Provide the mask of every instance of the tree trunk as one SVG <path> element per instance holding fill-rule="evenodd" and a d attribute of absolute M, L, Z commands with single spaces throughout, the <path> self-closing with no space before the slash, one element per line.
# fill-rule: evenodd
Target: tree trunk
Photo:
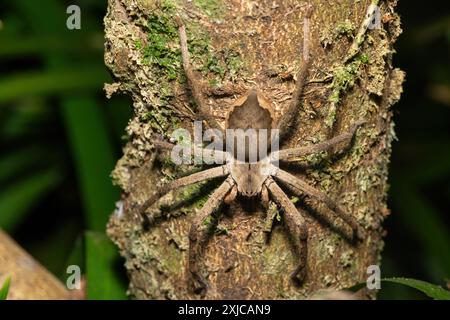
<path fill-rule="evenodd" d="M 175 166 L 155 152 L 151 139 L 152 133 L 160 133 L 167 137 L 177 128 L 191 129 L 195 112 L 182 70 L 177 31 L 173 17 L 178 13 L 185 23 L 188 33 L 189 49 L 197 77 L 203 79 L 203 91 L 211 111 L 222 124 L 232 102 L 255 85 L 274 104 L 278 117 L 289 103 L 300 64 L 303 18 L 306 1 L 290 0 L 192 0 L 110 0 L 106 20 L 106 63 L 118 81 L 105 87 L 108 96 L 117 91 L 131 95 L 135 114 L 127 126 L 128 141 L 113 173 L 113 180 L 124 190 L 119 208 L 111 218 L 108 231 L 125 259 L 130 281 L 129 293 L 135 299 L 191 299 L 199 297 L 189 291 L 186 272 L 189 228 L 194 216 L 217 183 L 212 182 L 171 193 L 156 210 L 163 217 L 146 231 L 137 217 L 135 208 L 149 197 L 160 184 L 189 169 Z M 306 282 L 299 286 L 291 282 L 289 275 L 296 263 L 292 245 L 276 210 L 268 214 L 256 204 L 250 206 L 239 200 L 223 210 L 216 229 L 206 248 L 205 261 L 209 274 L 210 286 L 206 298 L 229 299 L 299 299 L 311 297 L 326 289 L 336 290 L 350 287 L 367 279 L 367 266 L 380 264 L 380 255 L 383 245 L 383 220 L 389 213 L 386 203 L 388 166 L 394 132 L 392 118 L 392 105 L 400 98 L 404 73 L 392 67 L 393 44 L 401 32 L 399 18 L 394 11 L 396 0 L 383 1 L 313 0 L 315 8 L 311 21 L 311 40 L 312 68 L 299 113 L 296 131 L 287 146 L 302 146 L 314 144 L 346 131 L 359 120 L 365 120 L 351 146 L 338 154 L 320 154 L 301 159 L 287 170 L 305 178 L 313 186 L 325 192 L 349 213 L 353 215 L 368 232 L 363 241 L 355 243 L 346 240 L 346 226 L 325 209 L 324 205 L 302 197 L 292 199 L 307 221 L 309 229 L 307 275 Z M 379 5 L 381 16 L 380 28 L 367 28 L 367 12 L 371 2 Z M 366 292 L 367 296 L 374 297 L 374 292 Z"/>

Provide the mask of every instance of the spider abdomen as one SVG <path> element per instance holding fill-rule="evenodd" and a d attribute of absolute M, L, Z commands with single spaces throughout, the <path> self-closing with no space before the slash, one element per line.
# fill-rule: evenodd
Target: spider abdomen
<path fill-rule="evenodd" d="M 246 162 L 255 163 L 265 158 L 271 150 L 272 142 L 272 133 L 274 122 L 273 109 L 269 101 L 262 96 L 256 89 L 251 89 L 247 94 L 236 101 L 226 120 L 226 139 L 227 151 L 236 159 L 242 162 Z"/>

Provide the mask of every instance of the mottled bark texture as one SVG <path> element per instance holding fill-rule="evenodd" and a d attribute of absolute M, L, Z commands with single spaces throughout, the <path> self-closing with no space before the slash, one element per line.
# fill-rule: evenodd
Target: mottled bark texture
<path fill-rule="evenodd" d="M 302 36 L 302 21 L 306 1 L 290 0 L 192 0 L 110 0 L 106 19 L 106 63 L 118 81 L 105 87 L 108 95 L 121 91 L 132 97 L 134 114 L 127 128 L 128 142 L 113 174 L 113 180 L 124 190 L 119 208 L 111 218 L 108 231 L 125 259 L 130 281 L 129 293 L 133 298 L 168 299 L 190 299 L 199 297 L 188 290 L 186 271 L 189 227 L 199 209 L 221 180 L 185 188 L 167 195 L 153 211 L 162 217 L 145 230 L 135 214 L 136 207 L 153 194 L 162 183 L 194 168 L 172 165 L 167 155 L 158 156 L 152 145 L 152 133 L 158 133 L 168 137 L 175 128 L 191 129 L 195 113 L 182 71 L 177 30 L 173 16 L 178 13 L 186 24 L 190 54 L 197 76 L 203 79 L 203 93 L 213 115 L 222 124 L 233 101 L 250 88 L 256 87 L 274 104 L 278 117 L 290 101 L 300 63 Z M 271 206 L 267 214 L 258 203 L 238 202 L 222 209 L 223 214 L 213 221 L 217 225 L 206 249 L 205 260 L 211 286 L 206 298 L 302 299 L 310 297 L 323 290 L 347 288 L 366 279 L 367 266 L 380 263 L 380 255 L 383 245 L 383 221 L 390 212 L 386 206 L 388 166 L 393 138 L 392 106 L 400 97 L 404 73 L 392 67 L 393 45 L 401 31 L 399 19 L 394 10 L 397 1 L 313 0 L 315 10 L 311 20 L 311 39 L 312 68 L 294 134 L 285 147 L 304 146 L 318 143 L 350 129 L 352 125 L 361 120 L 367 121 L 359 130 L 351 146 L 339 154 L 325 153 L 301 158 L 286 170 L 305 179 L 313 186 L 323 191 L 357 219 L 367 232 L 365 240 L 356 244 L 346 240 L 347 226 L 327 211 L 325 205 L 302 197 L 291 197 L 306 220 L 309 232 L 306 282 L 299 287 L 292 283 L 288 275 L 296 265 L 293 248 L 276 208 Z M 359 31 L 371 2 L 379 3 L 382 28 Z"/>

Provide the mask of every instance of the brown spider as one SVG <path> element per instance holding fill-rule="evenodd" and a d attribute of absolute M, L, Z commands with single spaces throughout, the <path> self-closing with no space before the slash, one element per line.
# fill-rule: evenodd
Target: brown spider
<path fill-rule="evenodd" d="M 233 161 L 236 155 L 232 152 L 231 160 L 224 165 L 209 169 L 180 178 L 166 184 L 157 190 L 155 194 L 140 207 L 140 213 L 147 218 L 145 211 L 160 198 L 172 190 L 217 177 L 226 177 L 225 181 L 216 189 L 206 202 L 190 228 L 189 237 L 190 242 L 188 267 L 191 277 L 193 292 L 204 295 L 208 286 L 206 279 L 201 274 L 202 269 L 200 264 L 208 238 L 209 231 L 204 222 L 217 210 L 224 201 L 228 203 L 234 200 L 238 194 L 245 198 L 260 197 L 263 204 L 267 204 L 270 197 L 279 205 L 284 212 L 283 218 L 288 231 L 294 238 L 299 259 L 298 265 L 290 276 L 298 282 L 303 282 L 306 272 L 307 248 L 307 230 L 304 219 L 290 200 L 275 181 L 279 181 L 288 186 L 291 191 L 299 195 L 303 194 L 322 202 L 352 228 L 354 236 L 360 239 L 364 238 L 364 231 L 352 216 L 347 214 L 330 198 L 322 192 L 309 185 L 303 180 L 281 169 L 266 158 L 253 163 L 248 162 L 240 163 Z M 237 101 L 226 119 L 226 128 L 255 129 L 278 129 L 280 142 L 285 140 L 294 126 L 304 85 L 306 81 L 310 64 L 309 53 L 309 22 L 312 12 L 312 5 L 306 11 L 304 22 L 304 42 L 301 68 L 297 76 L 297 82 L 291 103 L 277 123 L 273 118 L 270 105 L 257 90 L 253 89 L 245 96 Z M 220 130 L 218 123 L 208 112 L 202 96 L 200 87 L 195 78 L 189 60 L 185 27 L 179 17 L 177 18 L 184 71 L 201 119 L 206 121 L 211 127 Z M 332 149 L 345 142 L 350 142 L 361 122 L 354 125 L 350 131 L 312 146 L 287 149 L 269 152 L 271 156 L 283 161 L 291 161 L 303 156 Z M 168 142 L 156 141 L 155 145 L 165 149 L 169 149 L 174 146 Z"/>

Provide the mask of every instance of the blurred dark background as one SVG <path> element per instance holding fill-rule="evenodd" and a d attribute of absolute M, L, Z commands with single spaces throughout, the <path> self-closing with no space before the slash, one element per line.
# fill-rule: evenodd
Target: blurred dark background
<path fill-rule="evenodd" d="M 106 0 L 63 1 L 59 0 L 1 0 L 0 5 L 0 227 L 9 233 L 27 250 L 51 271 L 62 279 L 66 278 L 66 265 L 77 263 L 103 275 L 87 295 L 92 298 L 124 298 L 125 281 L 114 273 L 102 272 L 102 258 L 105 265 L 116 258 L 116 250 L 104 237 L 105 224 L 119 197 L 119 190 L 111 185 L 109 175 L 121 153 L 125 125 L 131 116 L 131 100 L 118 95 L 107 101 L 102 90 L 104 82 L 113 82 L 103 63 L 103 19 L 106 9 Z M 408 72 L 402 99 L 395 107 L 396 132 L 399 140 L 394 143 L 391 167 L 389 203 L 392 213 L 385 224 L 387 232 L 382 268 L 382 277 L 398 276 L 419 279 L 444 286 L 450 281 L 450 63 L 450 13 L 448 1 L 432 1 L 428 6 L 421 1 L 399 1 L 398 11 L 402 18 L 404 32 L 396 46 L 395 65 Z M 423 299 L 422 294 L 402 286 L 384 283 L 379 297 L 389 299 Z M 66 28 L 66 9 L 69 4 L 78 4 L 82 11 L 82 29 L 71 31 Z"/>

